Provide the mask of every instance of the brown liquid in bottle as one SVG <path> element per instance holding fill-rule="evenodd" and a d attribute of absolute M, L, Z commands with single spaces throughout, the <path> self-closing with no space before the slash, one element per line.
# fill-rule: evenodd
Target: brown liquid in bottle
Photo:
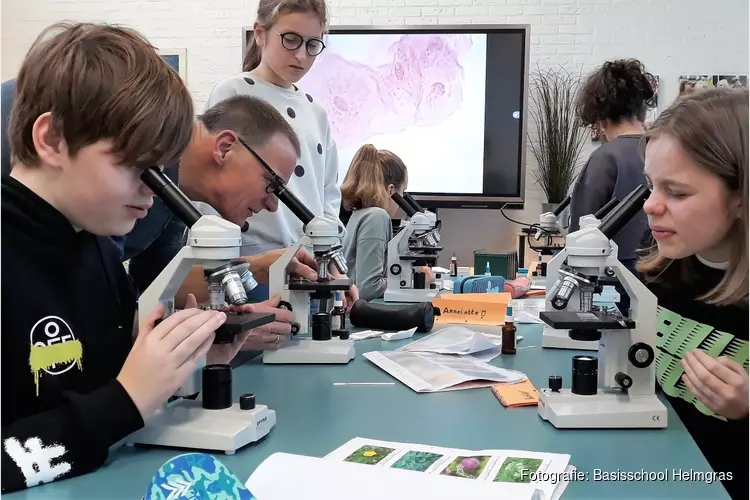
<path fill-rule="evenodd" d="M 516 354 L 516 334 L 517 330 L 514 324 L 513 318 L 512 307 L 508 306 L 506 316 L 506 321 L 502 328 L 501 345 L 501 354 Z"/>

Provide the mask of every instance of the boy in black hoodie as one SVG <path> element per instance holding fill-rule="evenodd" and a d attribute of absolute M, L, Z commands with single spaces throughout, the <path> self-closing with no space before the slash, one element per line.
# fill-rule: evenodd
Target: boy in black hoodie
<path fill-rule="evenodd" d="M 143 311 L 138 329 L 135 292 L 109 236 L 127 234 L 152 205 L 153 193 L 139 180 L 144 167 L 175 164 L 190 141 L 194 120 L 192 100 L 182 81 L 145 39 L 130 29 L 97 24 L 81 23 L 54 25 L 39 37 L 28 53 L 18 75 L 17 94 L 10 125 L 13 169 L 2 181 L 2 492 L 12 491 L 92 471 L 106 460 L 109 448 L 139 428 L 180 387 L 212 345 L 215 330 L 226 320 L 225 313 L 194 308 L 175 313 L 154 327 L 164 310 Z M 220 345 L 213 362 L 229 362 L 244 341 L 240 335 L 229 349 Z"/>

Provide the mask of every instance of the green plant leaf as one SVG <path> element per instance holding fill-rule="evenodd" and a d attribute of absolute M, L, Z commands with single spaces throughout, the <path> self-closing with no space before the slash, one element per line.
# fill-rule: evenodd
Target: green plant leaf
<path fill-rule="evenodd" d="M 560 203 L 566 196 L 577 175 L 580 165 L 580 158 L 586 138 L 586 129 L 578 125 L 576 113 L 576 99 L 581 80 L 581 75 L 574 75 L 561 66 L 557 69 L 537 69 L 530 74 L 530 103 L 529 112 L 535 126 L 536 138 L 528 133 L 528 147 L 538 163 L 538 170 L 533 173 L 535 180 L 541 187 L 550 203 Z"/>

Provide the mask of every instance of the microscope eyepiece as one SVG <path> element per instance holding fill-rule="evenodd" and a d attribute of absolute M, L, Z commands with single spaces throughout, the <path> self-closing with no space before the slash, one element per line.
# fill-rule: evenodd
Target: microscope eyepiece
<path fill-rule="evenodd" d="M 198 209 L 176 185 L 157 167 L 149 167 L 141 175 L 141 179 L 147 187 L 153 191 L 189 229 L 201 218 L 202 214 Z"/>
<path fill-rule="evenodd" d="M 571 195 L 570 194 L 564 198 L 562 202 L 557 206 L 553 212 L 552 212 L 555 217 L 557 217 L 570 205 L 571 201 Z"/>
<path fill-rule="evenodd" d="M 416 214 L 417 210 L 409 203 L 398 193 L 394 192 L 391 196 L 393 200 L 405 213 L 409 218 Z"/>
<path fill-rule="evenodd" d="M 613 208 L 600 224 L 599 229 L 608 239 L 611 239 L 642 209 L 645 202 L 650 195 L 650 188 L 646 185 L 640 185 L 625 197 L 618 205 Z"/>
<path fill-rule="evenodd" d="M 307 224 L 314 218 L 314 214 L 289 190 L 285 184 L 277 184 L 274 190 L 274 194 L 278 197 L 281 202 L 294 213 L 303 224 L 303 226 Z"/>
<path fill-rule="evenodd" d="M 410 193 L 405 192 L 403 197 L 405 201 L 411 205 L 417 212 L 423 212 L 425 211 L 423 207 L 414 199 Z"/>

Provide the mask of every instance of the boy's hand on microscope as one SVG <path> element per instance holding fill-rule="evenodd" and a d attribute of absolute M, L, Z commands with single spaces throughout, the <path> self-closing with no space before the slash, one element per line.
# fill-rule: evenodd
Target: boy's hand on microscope
<path fill-rule="evenodd" d="M 696 398 L 712 411 L 731 420 L 746 418 L 748 414 L 748 374 L 742 365 L 726 357 L 713 358 L 701 350 L 696 350 L 687 353 L 681 363 L 685 373 L 682 378 L 688 388 Z"/>
<path fill-rule="evenodd" d="M 231 306 L 230 310 L 245 313 L 274 313 L 277 319 L 273 322 L 255 329 L 250 330 L 232 356 L 236 355 L 239 350 L 250 350 L 254 351 L 265 350 L 278 350 L 291 336 L 292 325 L 294 322 L 294 313 L 284 308 L 279 308 L 281 298 L 277 295 L 268 300 L 254 304 L 247 304 L 240 306 Z"/>
<path fill-rule="evenodd" d="M 269 267 L 286 253 L 286 249 L 274 249 L 258 255 L 243 257 L 250 265 L 250 270 L 253 276 L 258 283 L 268 284 L 269 280 Z M 300 248 L 292 260 L 289 265 L 289 271 L 295 275 L 308 280 L 313 281 L 317 281 L 317 264 L 313 256 L 305 248 Z"/>
<path fill-rule="evenodd" d="M 226 321 L 226 314 L 218 311 L 205 311 L 195 308 L 178 311 L 156 324 L 163 317 L 164 307 L 158 306 L 148 317 L 140 327 L 138 335 L 117 379 L 129 395 L 145 420 L 152 416 L 159 407 L 167 401 L 195 369 L 202 358 L 209 351 L 215 336 L 215 330 Z"/>

